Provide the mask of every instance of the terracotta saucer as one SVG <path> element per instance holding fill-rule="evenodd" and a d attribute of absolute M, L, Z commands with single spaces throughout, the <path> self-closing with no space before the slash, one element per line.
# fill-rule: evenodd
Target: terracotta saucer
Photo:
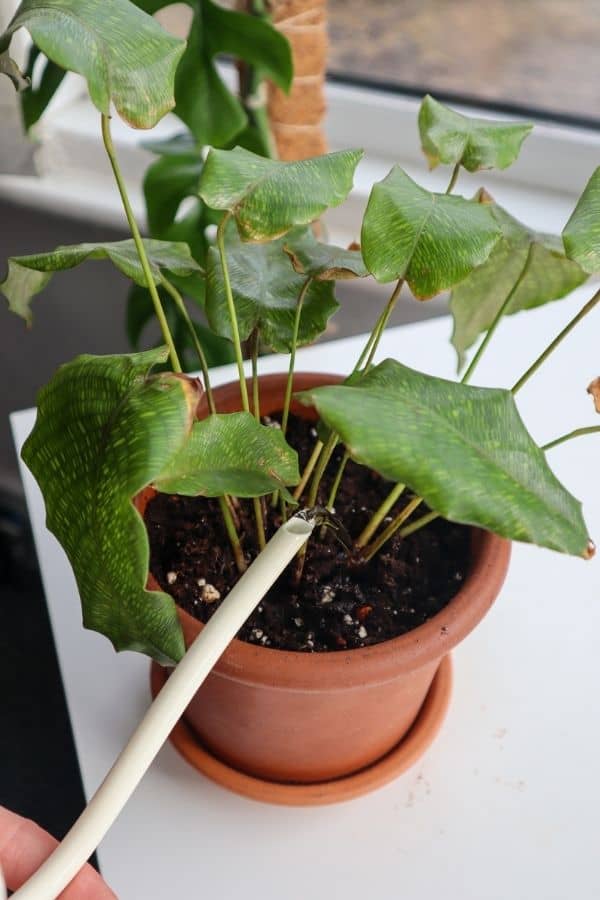
<path fill-rule="evenodd" d="M 369 792 L 390 782 L 411 767 L 425 751 L 436 737 L 448 709 L 452 684 L 452 669 L 450 656 L 446 656 L 441 662 L 421 710 L 411 729 L 399 744 L 383 757 L 364 769 L 347 776 L 324 782 L 305 784 L 273 782 L 246 774 L 221 761 L 204 748 L 188 725 L 181 719 L 170 734 L 170 740 L 181 755 L 193 766 L 213 781 L 238 794 L 261 802 L 292 806 L 322 805 L 345 801 Z M 154 663 L 151 668 L 151 691 L 154 698 L 166 681 L 166 671 Z"/>

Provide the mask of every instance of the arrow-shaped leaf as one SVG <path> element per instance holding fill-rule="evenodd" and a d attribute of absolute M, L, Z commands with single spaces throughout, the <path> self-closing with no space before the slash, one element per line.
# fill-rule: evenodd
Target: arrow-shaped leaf
<path fill-rule="evenodd" d="M 563 238 L 565 250 L 569 258 L 576 261 L 587 274 L 594 274 L 600 271 L 600 166 L 594 172 L 588 182 L 577 204 L 575 209 L 563 231 Z"/>
<path fill-rule="evenodd" d="M 294 230 L 288 234 L 283 248 L 290 258 L 295 271 L 300 275 L 307 276 L 323 281 L 332 280 L 345 280 L 361 277 L 366 277 L 369 273 L 364 263 L 360 249 L 346 249 L 319 242 L 315 236 L 311 228 Z"/>
<path fill-rule="evenodd" d="M 459 370 L 463 365 L 465 352 L 476 340 L 479 335 L 488 330 L 509 294 L 520 279 L 505 314 L 512 314 L 521 310 L 533 308 L 563 297 L 585 281 L 586 275 L 579 265 L 566 257 L 560 238 L 532 231 L 512 217 L 484 191 L 479 191 L 476 200 L 487 205 L 502 232 L 502 238 L 495 247 L 487 261 L 453 289 L 450 306 L 454 321 L 452 342 L 457 352 Z"/>
<path fill-rule="evenodd" d="M 458 384 L 412 370 L 391 359 L 370 370 L 358 384 L 323 387 L 298 395 L 305 402 L 314 404 L 327 425 L 339 433 L 354 458 L 394 481 L 408 484 L 433 510 L 454 521 L 486 528 L 506 537 L 580 556 L 587 555 L 588 535 L 579 503 L 559 482 L 549 468 L 544 455 L 531 438 L 520 417 L 511 392 Z"/>
<path fill-rule="evenodd" d="M 7 51 L 13 34 L 21 27 L 27 28 L 35 44 L 54 63 L 62 68 L 82 75 L 87 81 L 91 99 L 102 114 L 109 115 L 111 101 L 120 115 L 132 126 L 138 128 L 151 128 L 174 106 L 173 85 L 176 68 L 185 48 L 185 43 L 167 34 L 154 19 L 126 0 L 41 0 L 23 0 L 6 31 L 0 38 L 0 53 Z"/>
<path fill-rule="evenodd" d="M 241 340 L 246 340 L 256 328 L 263 342 L 277 352 L 290 352 L 293 343 L 294 323 L 298 300 L 307 277 L 295 273 L 283 248 L 283 240 L 262 244 L 249 244 L 241 242 L 235 229 L 228 229 L 227 257 L 230 278 Z M 313 342 L 325 329 L 328 320 L 338 307 L 332 282 L 314 280 L 308 288 L 304 298 L 298 336 L 297 347 Z M 207 256 L 206 313 L 210 326 L 218 335 L 233 340 L 228 311 L 222 270 L 218 252 L 212 247 Z"/>
<path fill-rule="evenodd" d="M 418 121 L 422 147 L 432 169 L 441 163 L 449 165 L 460 164 L 469 172 L 492 168 L 505 169 L 515 161 L 519 154 L 523 142 L 532 130 L 532 125 L 515 122 L 500 122 L 474 117 L 468 117 L 455 112 L 427 95 L 421 105 Z"/>
<path fill-rule="evenodd" d="M 287 485 L 297 484 L 300 479 L 297 454 L 286 442 L 281 430 L 259 424 L 250 413 L 241 412 L 229 414 L 217 414 L 195 423 L 189 441 L 170 461 L 167 467 L 153 483 L 159 491 L 188 495 L 220 496 L 230 494 L 240 497 L 254 497 L 270 493 Z"/>
<path fill-rule="evenodd" d="M 21 455 L 39 483 L 45 500 L 48 527 L 62 544 L 75 574 L 81 598 L 85 626 L 107 635 L 117 650 L 127 649 L 143 651 L 161 662 L 177 661 L 185 651 L 174 603 L 166 593 L 145 590 L 149 560 L 148 538 L 142 521 L 131 499 L 155 479 L 190 436 L 199 397 L 197 383 L 168 372 L 150 376 L 149 369 L 168 358 L 164 348 L 139 354 L 101 357 L 82 356 L 62 367 L 39 395 L 37 421 Z"/>
<path fill-rule="evenodd" d="M 367 267 L 379 282 L 385 283 L 402 278 L 406 280 L 415 296 L 421 300 L 431 297 L 463 280 L 472 270 L 486 261 L 501 234 L 489 210 L 484 205 L 458 197 L 432 193 L 418 186 L 400 167 L 395 166 L 384 180 L 374 185 L 369 200 L 362 227 L 362 253 Z"/>
<path fill-rule="evenodd" d="M 264 158 L 238 147 L 233 150 L 210 150 L 200 181 L 200 196 L 211 209 L 227 211 L 234 216 L 242 238 L 249 241 L 268 241 L 283 235 L 296 225 L 306 225 L 319 218 L 326 209 L 341 204 L 352 188 L 354 171 L 363 153 L 358 150 L 348 150 L 299 161 L 286 163 Z"/>
<path fill-rule="evenodd" d="M 133 239 L 109 243 L 84 244 L 60 247 L 49 253 L 8 258 L 8 273 L 4 281 L 0 283 L 0 290 L 8 300 L 10 309 L 30 323 L 31 319 L 30 303 L 33 297 L 45 288 L 55 272 L 73 268 L 88 259 L 110 259 L 117 268 L 138 285 L 146 286 L 146 280 Z M 192 257 L 187 244 L 146 239 L 144 243 L 155 282 L 160 283 L 162 270 L 166 270 L 176 275 L 184 277 L 200 274 L 201 269 Z"/>

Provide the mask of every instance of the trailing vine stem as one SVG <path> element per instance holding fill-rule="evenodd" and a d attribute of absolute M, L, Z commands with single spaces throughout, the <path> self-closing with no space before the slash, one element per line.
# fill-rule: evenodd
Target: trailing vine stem
<path fill-rule="evenodd" d="M 600 300 L 600 289 L 593 296 L 572 319 L 567 325 L 538 357 L 534 362 L 514 385 L 511 389 L 512 395 L 516 394 L 535 373 L 542 364 L 586 315 L 593 310 Z"/>
<path fill-rule="evenodd" d="M 216 414 L 216 409 L 210 380 L 209 369 L 205 354 L 196 332 L 191 318 L 188 312 L 183 299 L 180 293 L 168 279 L 163 275 L 161 279 L 161 284 L 174 301 L 178 309 L 184 320 L 198 356 L 204 382 L 210 414 Z"/>
<path fill-rule="evenodd" d="M 239 378 L 242 404 L 244 412 L 250 412 L 249 399 L 244 370 L 242 349 L 237 318 L 227 263 L 225 247 L 225 231 L 231 214 L 226 213 L 220 223 L 217 230 L 217 244 L 223 276 L 226 299 L 232 332 L 232 336 Z"/>
<path fill-rule="evenodd" d="M 557 438 L 540 447 L 541 450 L 546 451 L 575 438 L 595 433 L 600 433 L 600 426 L 589 426 L 576 429 Z"/>
<path fill-rule="evenodd" d="M 174 372 L 181 373 L 182 369 L 174 342 L 154 279 L 141 235 L 130 203 L 125 184 L 118 162 L 112 138 L 110 124 L 110 116 L 102 114 L 101 119 L 101 126 L 103 141 L 117 185 L 125 213 L 143 271 L 147 287 L 151 297 L 164 340 L 168 348 L 172 367 Z"/>
<path fill-rule="evenodd" d="M 485 336 L 461 380 L 461 384 L 466 384 L 469 380 L 493 336 L 500 322 L 507 310 L 515 294 L 527 273 L 532 259 L 534 244 L 532 243 L 529 248 L 525 262 L 519 275 L 497 313 Z"/>

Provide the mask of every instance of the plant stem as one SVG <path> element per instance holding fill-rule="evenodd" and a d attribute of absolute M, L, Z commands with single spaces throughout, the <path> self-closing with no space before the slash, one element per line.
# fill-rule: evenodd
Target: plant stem
<path fill-rule="evenodd" d="M 297 343 L 303 303 L 307 292 L 313 279 L 307 278 L 302 287 L 298 298 L 294 323 L 289 366 L 287 379 L 281 428 L 282 432 L 285 438 L 289 415 L 289 411 L 291 400 Z"/>
<path fill-rule="evenodd" d="M 227 503 L 224 497 L 219 497 L 218 499 L 225 526 L 232 548 L 237 568 L 240 574 L 244 572 L 247 568 L 240 541 Z"/>
<path fill-rule="evenodd" d="M 229 315 L 240 384 L 240 390 L 244 412 L 250 412 L 249 400 L 244 371 L 242 349 L 237 318 L 231 286 L 225 251 L 225 230 L 230 216 L 228 212 L 223 218 L 217 230 L 217 241 L 224 281 L 225 292 Z"/>
<path fill-rule="evenodd" d="M 301 480 L 295 489 L 293 494 L 294 500 L 299 500 L 313 471 L 324 445 L 320 440 L 318 440 L 308 461 L 302 474 Z"/>
<path fill-rule="evenodd" d="M 327 503 L 327 508 L 331 513 L 333 510 L 335 501 L 343 475 L 345 468 L 350 457 L 350 453 L 346 450 L 344 454 L 334 480 Z"/>
<path fill-rule="evenodd" d="M 600 432 L 600 426 L 590 426 L 577 429 L 565 434 L 542 446 L 540 449 L 546 451 L 574 438 Z"/>
<path fill-rule="evenodd" d="M 523 267 L 518 277 L 496 315 L 494 319 L 470 364 L 462 378 L 461 383 L 466 384 L 469 380 L 494 334 L 500 322 L 508 308 L 515 294 L 526 274 L 531 262 L 534 244 L 532 243 L 530 247 Z"/>
<path fill-rule="evenodd" d="M 580 311 L 567 325 L 551 343 L 541 354 L 511 389 L 513 395 L 517 393 L 542 364 L 560 344 L 562 341 L 585 316 L 597 305 L 600 300 L 600 289 L 594 295 L 583 307 Z"/>
<path fill-rule="evenodd" d="M 310 509 L 316 505 L 318 491 L 322 477 L 328 464 L 332 454 L 338 442 L 338 436 L 336 432 L 331 433 L 321 452 L 316 466 L 308 496 L 307 504 Z"/>
<path fill-rule="evenodd" d="M 252 355 L 251 359 L 252 365 L 252 382 L 253 404 L 253 409 L 254 415 L 258 423 L 260 423 L 260 402 L 258 376 L 258 358 L 260 339 L 258 329 L 253 332 L 251 343 L 252 345 Z"/>
<path fill-rule="evenodd" d="M 399 530 L 401 526 L 416 508 L 423 502 L 423 498 L 417 496 L 407 504 L 373 543 L 365 548 L 363 555 L 364 562 L 368 562 L 395 533 Z"/>
<path fill-rule="evenodd" d="M 261 501 L 259 497 L 254 497 L 252 498 L 257 530 L 257 537 L 260 551 L 266 546 L 266 541 L 263 516 L 262 511 Z"/>
<path fill-rule="evenodd" d="M 400 537 L 404 538 L 415 532 L 428 524 L 432 521 L 439 517 L 438 513 L 431 511 L 418 519 L 414 522 L 399 531 Z"/>
<path fill-rule="evenodd" d="M 356 548 L 361 548 L 365 547 L 387 514 L 397 501 L 403 492 L 406 486 L 405 484 L 396 484 L 373 515 L 360 535 L 355 543 Z"/>
<path fill-rule="evenodd" d="M 212 414 L 216 414 L 216 408 L 210 382 L 209 369 L 205 355 L 192 321 L 181 295 L 177 289 L 163 275 L 161 281 L 164 288 L 173 299 L 186 324 L 198 356 L 203 377 L 209 409 Z"/>
<path fill-rule="evenodd" d="M 152 299 L 156 315 L 159 322 L 163 338 L 168 348 L 172 367 L 174 372 L 180 373 L 182 369 L 154 279 L 141 235 L 128 197 L 124 180 L 119 167 L 112 139 L 110 127 L 110 117 L 103 114 L 101 118 L 103 142 L 113 171 L 129 226 L 144 274 L 147 287 Z"/>
<path fill-rule="evenodd" d="M 455 165 L 451 176 L 450 181 L 446 189 L 445 193 L 448 194 L 452 193 L 458 179 L 460 171 L 460 162 Z"/>
<path fill-rule="evenodd" d="M 404 281 L 403 279 L 399 279 L 387 303 L 385 308 L 377 321 L 365 346 L 355 366 L 352 374 L 362 369 L 364 361 L 364 371 L 368 370 L 373 360 L 381 338 L 401 291 Z"/>

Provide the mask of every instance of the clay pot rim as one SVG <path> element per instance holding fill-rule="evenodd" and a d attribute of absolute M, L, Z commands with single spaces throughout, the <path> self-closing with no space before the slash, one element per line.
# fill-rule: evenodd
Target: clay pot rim
<path fill-rule="evenodd" d="M 352 650 L 311 653 L 282 650 L 255 645 L 234 639 L 215 667 L 222 677 L 243 683 L 283 689 L 315 692 L 358 688 L 367 684 L 380 684 L 427 664 L 447 654 L 478 624 L 492 604 L 504 580 L 510 557 L 510 541 L 489 532 L 472 528 L 472 562 L 464 584 L 446 607 L 424 624 L 399 637 L 377 644 Z M 340 383 L 344 377 L 330 373 L 296 372 L 294 378 L 294 390 L 304 390 L 318 385 Z M 217 408 L 229 411 L 240 408 L 238 382 L 231 382 L 214 389 Z M 178 606 L 178 613 L 188 645 L 197 635 L 204 625 Z M 286 373 L 272 373 L 259 377 L 263 391 L 285 385 Z M 139 496 L 138 509 L 142 512 L 153 489 L 148 489 Z M 161 590 L 151 574 L 147 583 L 150 589 Z M 202 403 L 199 415 L 206 415 L 208 411 Z"/>

